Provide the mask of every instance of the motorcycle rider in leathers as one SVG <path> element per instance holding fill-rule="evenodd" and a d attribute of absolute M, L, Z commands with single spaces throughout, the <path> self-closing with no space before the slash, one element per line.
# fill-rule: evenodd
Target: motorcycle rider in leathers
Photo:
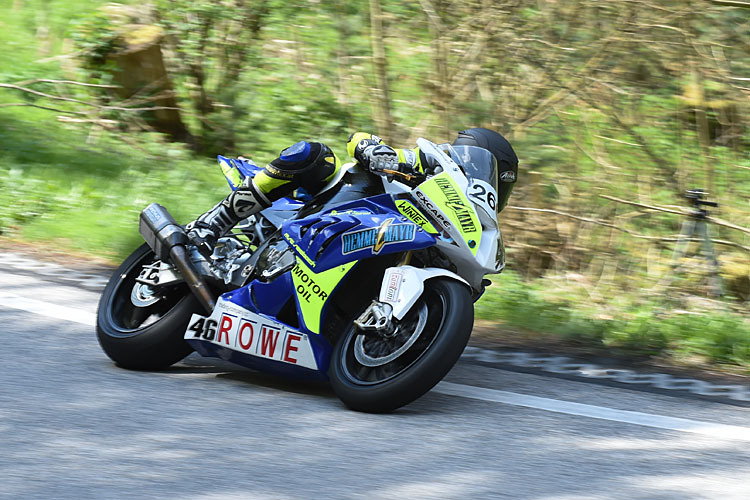
<path fill-rule="evenodd" d="M 242 220 L 270 206 L 275 201 L 301 188 L 313 196 L 337 175 L 341 167 L 340 161 L 331 149 L 323 143 L 300 141 L 284 150 L 261 171 L 253 177 L 246 177 L 240 186 L 214 207 L 187 226 L 188 236 L 204 256 L 210 257 L 217 240 Z M 360 132 L 350 135 L 347 144 L 347 153 L 373 173 L 381 173 L 385 170 L 396 170 L 406 173 L 415 173 L 429 176 L 433 173 L 427 159 L 418 149 L 395 149 L 385 144 L 378 136 Z M 513 172 L 508 182 L 515 182 L 518 160 L 509 142 L 498 133 L 484 128 L 473 128 L 459 132 L 452 145 L 467 145 L 483 147 L 494 154 L 501 172 Z M 498 200 L 498 211 L 504 206 L 512 188 L 512 183 L 503 199 Z"/>

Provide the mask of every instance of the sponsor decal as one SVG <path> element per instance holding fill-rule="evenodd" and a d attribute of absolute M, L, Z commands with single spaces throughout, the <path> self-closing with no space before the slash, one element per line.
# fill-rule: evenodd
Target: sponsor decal
<path fill-rule="evenodd" d="M 476 232 L 476 226 L 473 220 L 471 208 L 464 204 L 463 198 L 455 188 L 453 183 L 447 178 L 436 177 L 434 180 L 436 184 L 444 194 L 447 200 L 445 204 L 448 207 L 455 213 L 459 224 L 463 232 Z"/>
<path fill-rule="evenodd" d="M 388 275 L 386 288 L 385 295 L 385 302 L 395 302 L 398 296 L 403 278 L 403 274 L 398 270 L 391 270 Z"/>
<path fill-rule="evenodd" d="M 324 290 L 322 288 L 320 284 L 315 282 L 313 278 L 298 264 L 291 270 L 297 284 L 296 288 L 299 298 L 309 303 L 311 298 L 324 302 L 328 297 L 328 293 Z"/>
<path fill-rule="evenodd" d="M 426 195 L 422 192 L 418 190 L 415 193 L 420 204 L 441 224 L 448 230 L 451 226 L 450 222 L 445 218 Z"/>
<path fill-rule="evenodd" d="M 315 261 L 311 260 L 301 248 L 299 247 L 295 241 L 288 233 L 284 233 L 284 237 L 291 246 L 296 250 L 298 254 L 304 258 L 307 264 L 314 268 L 316 264 L 315 265 Z"/>
<path fill-rule="evenodd" d="M 513 171 L 505 171 L 501 173 L 499 177 L 500 181 L 510 183 L 514 183 L 516 180 L 516 173 Z"/>
<path fill-rule="evenodd" d="M 434 217 L 441 225 L 440 229 L 445 229 L 447 233 L 457 240 L 463 239 L 473 255 L 477 254 L 478 248 L 477 243 L 481 237 L 482 229 L 478 218 L 470 201 L 451 178 L 449 172 L 443 172 L 427 180 L 413 191 L 417 201 L 427 214 Z"/>
<path fill-rule="evenodd" d="M 372 215 L 372 211 L 365 209 L 349 209 L 340 211 L 335 209 L 330 212 L 330 215 Z"/>
<path fill-rule="evenodd" d="M 474 179 L 468 191 L 469 197 L 485 209 L 487 213 L 492 215 L 496 214 L 497 196 L 495 189 L 488 183 L 478 179 Z"/>
<path fill-rule="evenodd" d="M 342 252 L 344 255 L 368 248 L 372 248 L 372 254 L 378 254 L 385 245 L 395 243 L 414 240 L 416 230 L 416 224 L 408 223 L 393 224 L 394 218 L 389 218 L 376 228 L 371 228 L 342 234 Z"/>
<path fill-rule="evenodd" d="M 226 301 L 220 300 L 210 318 L 194 314 L 184 335 L 185 340 L 200 340 L 249 355 L 310 368 L 317 369 L 317 367 L 311 345 L 306 334 L 288 328 L 284 325 L 273 321 L 244 309 L 242 314 L 237 315 L 224 312 Z"/>
<path fill-rule="evenodd" d="M 294 178 L 294 172 L 290 172 L 281 170 L 269 163 L 265 167 L 266 172 L 272 177 L 277 179 L 290 180 Z"/>
<path fill-rule="evenodd" d="M 419 226 L 429 232 L 437 232 L 432 225 L 422 213 L 407 200 L 400 200 L 395 203 L 401 213 Z"/>
<path fill-rule="evenodd" d="M 296 265 L 292 270 L 291 274 L 299 308 L 302 314 L 305 327 L 313 333 L 319 333 L 322 310 L 328 298 L 341 280 L 358 261 L 353 261 L 318 273 L 307 267 L 302 259 L 298 259 Z"/>

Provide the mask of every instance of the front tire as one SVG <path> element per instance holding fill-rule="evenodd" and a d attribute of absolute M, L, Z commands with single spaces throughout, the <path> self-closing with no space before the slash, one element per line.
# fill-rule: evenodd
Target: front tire
<path fill-rule="evenodd" d="M 338 341 L 332 357 L 329 375 L 334 392 L 352 410 L 376 413 L 390 412 L 415 400 L 427 392 L 443 378 L 457 361 L 469 340 L 473 324 L 473 305 L 468 287 L 454 280 L 436 278 L 426 282 L 423 294 L 399 324 L 396 334 L 389 338 L 367 337 L 356 330 L 353 324 Z"/>
<path fill-rule="evenodd" d="M 157 290 L 145 289 L 135 281 L 144 265 L 156 262 L 156 257 L 145 243 L 129 256 L 113 275 L 102 294 L 97 313 L 97 337 L 104 352 L 121 367 L 139 370 L 158 370 L 166 368 L 186 357 L 193 349 L 184 341 L 183 336 L 192 314 L 201 311 L 200 305 L 184 283 Z"/>

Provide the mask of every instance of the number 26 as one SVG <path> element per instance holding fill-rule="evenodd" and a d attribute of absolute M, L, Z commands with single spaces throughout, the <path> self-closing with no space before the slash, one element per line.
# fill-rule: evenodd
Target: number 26
<path fill-rule="evenodd" d="M 483 185 L 479 184 L 474 184 L 472 187 L 473 191 L 468 194 L 477 200 L 481 203 L 486 203 L 492 210 L 496 210 L 496 198 L 494 193 L 486 189 Z"/>

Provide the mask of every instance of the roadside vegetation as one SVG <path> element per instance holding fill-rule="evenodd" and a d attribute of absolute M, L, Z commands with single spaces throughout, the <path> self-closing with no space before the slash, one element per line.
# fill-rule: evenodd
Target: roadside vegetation
<path fill-rule="evenodd" d="M 554 335 L 572 344 L 631 354 L 729 365 L 750 371 L 750 65 L 750 4 L 701 0 L 526 1 L 506 2 L 431 0 L 407 3 L 385 0 L 364 2 L 156 0 L 134 10 L 90 0 L 0 0 L 0 236 L 120 260 L 140 243 L 136 228 L 139 211 L 152 200 L 164 204 L 182 221 L 189 221 L 225 195 L 228 189 L 214 160 L 216 154 L 248 156 L 263 164 L 296 139 L 309 138 L 329 143 L 343 158 L 347 135 L 356 130 L 375 131 L 397 146 L 409 146 L 419 136 L 450 142 L 458 129 L 484 125 L 508 136 L 521 159 L 518 184 L 502 217 L 508 265 L 478 304 L 477 317 L 504 326 Z M 682 259 L 674 259 L 674 247 L 691 206 L 683 194 L 694 187 L 707 190 L 712 201 L 710 229 L 721 278 L 721 296 L 717 296 L 710 266 L 693 241 Z M 136 70 L 146 59 L 154 74 Z"/>

